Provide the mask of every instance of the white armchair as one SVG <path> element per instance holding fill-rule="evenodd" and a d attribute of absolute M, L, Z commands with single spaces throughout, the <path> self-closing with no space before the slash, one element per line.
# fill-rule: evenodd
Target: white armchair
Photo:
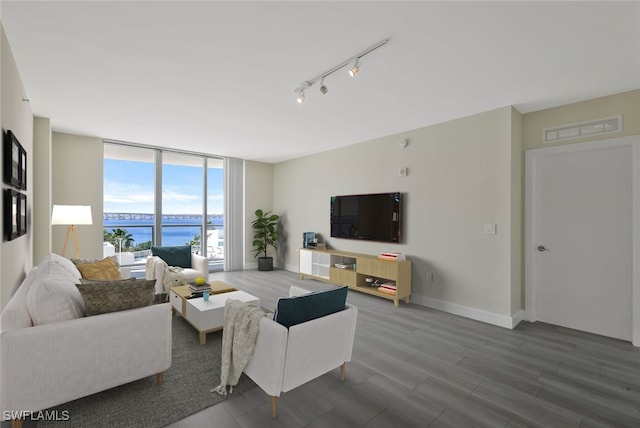
<path fill-rule="evenodd" d="M 159 257 L 151 255 L 147 261 L 146 278 L 150 280 L 156 279 L 155 290 L 156 294 L 168 293 L 169 286 L 180 285 L 185 282 L 189 282 L 198 277 L 204 277 L 207 281 L 209 277 L 209 271 L 208 258 L 191 252 L 191 268 L 182 268 L 176 271 L 174 276 L 171 273 L 173 268 L 167 265 L 167 263 Z M 166 275 L 172 275 L 171 277 L 166 277 Z"/>
<path fill-rule="evenodd" d="M 277 398 L 283 392 L 287 392 L 340 366 L 340 378 L 344 381 L 345 371 L 345 363 L 351 360 L 357 317 L 357 307 L 347 304 L 344 310 L 289 327 L 289 329 L 269 318 L 265 317 L 260 320 L 259 331 L 253 355 L 244 372 L 262 389 L 271 397 L 272 418 L 277 416 Z"/>

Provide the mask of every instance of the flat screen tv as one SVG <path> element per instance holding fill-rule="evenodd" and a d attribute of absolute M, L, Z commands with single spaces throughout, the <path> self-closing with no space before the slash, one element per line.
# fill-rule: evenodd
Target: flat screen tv
<path fill-rule="evenodd" d="M 401 211 L 402 201 L 402 194 L 398 192 L 387 193 L 335 196 L 331 197 L 330 225 L 331 237 L 359 240 L 400 243 L 400 235 L 402 219 Z"/>

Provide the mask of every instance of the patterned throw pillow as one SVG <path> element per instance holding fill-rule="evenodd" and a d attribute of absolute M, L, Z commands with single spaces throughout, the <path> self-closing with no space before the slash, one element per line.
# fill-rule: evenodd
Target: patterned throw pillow
<path fill-rule="evenodd" d="M 80 272 L 83 278 L 87 279 L 102 280 L 117 280 L 121 279 L 121 275 L 117 261 L 112 257 L 108 257 L 101 260 L 95 261 L 73 260 L 77 268 Z"/>
<path fill-rule="evenodd" d="M 153 303 L 154 295 L 155 280 L 137 280 L 134 278 L 125 280 L 81 283 L 76 285 L 80 292 L 84 300 L 85 308 L 85 315 L 88 316 L 148 306 Z"/>

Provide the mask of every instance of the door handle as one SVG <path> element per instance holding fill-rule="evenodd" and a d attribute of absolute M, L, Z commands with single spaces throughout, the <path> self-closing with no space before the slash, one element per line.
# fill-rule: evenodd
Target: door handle
<path fill-rule="evenodd" d="M 542 245 L 538 245 L 536 249 L 540 252 L 549 251 L 549 249 Z"/>

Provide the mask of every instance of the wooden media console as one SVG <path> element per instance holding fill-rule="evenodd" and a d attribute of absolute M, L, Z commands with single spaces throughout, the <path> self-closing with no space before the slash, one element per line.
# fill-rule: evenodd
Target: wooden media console
<path fill-rule="evenodd" d="M 320 250 L 304 248 L 299 250 L 299 270 L 301 279 L 308 278 L 319 280 L 341 286 L 347 285 L 350 289 L 388 299 L 393 300 L 396 308 L 401 300 L 408 304 L 411 293 L 411 261 L 398 261 L 381 260 L 377 256 L 333 250 Z M 379 291 L 377 287 L 369 285 L 366 281 L 367 277 L 395 282 L 396 288 L 396 294 L 390 294 Z"/>

